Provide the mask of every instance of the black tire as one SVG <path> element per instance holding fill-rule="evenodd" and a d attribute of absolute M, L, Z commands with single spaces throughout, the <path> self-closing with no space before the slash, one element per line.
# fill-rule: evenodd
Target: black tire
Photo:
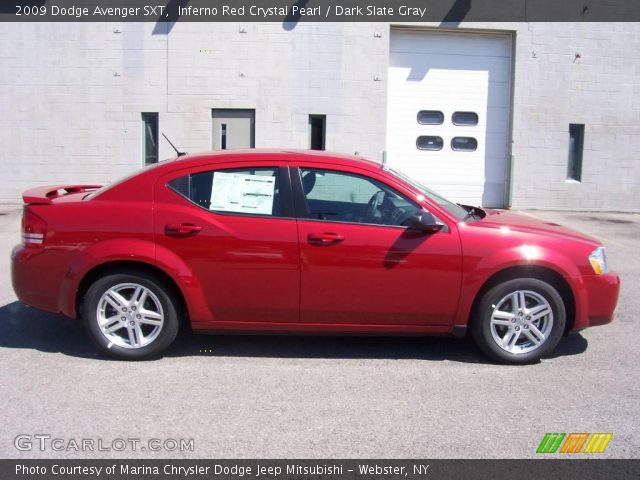
<path fill-rule="evenodd" d="M 520 278 L 503 282 L 489 289 L 482 297 L 471 324 L 471 334 L 478 347 L 490 357 L 503 363 L 514 364 L 526 364 L 535 362 L 555 348 L 563 335 L 566 322 L 566 310 L 561 296 L 553 286 L 542 280 L 531 278 Z M 530 323 L 536 315 L 525 315 L 532 304 L 541 308 L 545 306 L 541 298 L 546 301 L 553 315 L 544 315 L 537 323 Z M 503 305 L 507 305 L 514 318 L 497 319 L 510 325 L 492 325 L 494 310 L 504 311 Z M 542 341 L 534 332 L 533 327 L 539 332 L 543 332 L 542 325 L 548 330 Z M 513 345 L 504 345 L 505 338 L 515 339 Z M 518 308 L 522 302 L 521 298 L 524 298 L 525 307 L 522 314 Z M 524 297 L 507 297 L 519 291 L 523 293 Z M 539 343 L 535 343 L 529 336 L 535 337 Z M 536 300 L 540 301 L 539 305 L 534 304 Z M 499 337 L 503 342 L 499 344 Z"/>
<path fill-rule="evenodd" d="M 142 272 L 119 272 L 106 275 L 95 281 L 86 292 L 82 307 L 82 315 L 85 328 L 91 339 L 102 352 L 114 358 L 122 360 L 144 360 L 160 356 L 172 343 L 176 337 L 179 329 L 179 322 L 172 289 L 167 286 L 152 275 Z M 105 293 L 114 287 L 119 288 L 124 299 L 129 291 L 133 294 L 135 285 L 143 286 L 143 293 L 147 288 L 146 302 L 141 311 L 132 311 L 138 307 L 132 306 L 126 306 L 130 310 L 121 313 L 114 305 L 102 300 Z M 135 325 L 129 321 L 137 322 L 136 317 L 141 318 L 142 311 L 155 313 L 159 311 L 163 318 L 161 325 L 142 325 L 143 320 L 137 325 L 141 328 L 138 332 L 149 331 L 149 344 L 144 343 L 144 334 L 140 336 L 140 346 L 132 346 L 128 324 Z M 111 318 L 119 317 L 123 325 L 114 334 L 123 337 L 122 345 L 115 344 L 112 336 L 108 339 L 106 334 L 102 332 L 99 319 L 101 304 L 106 312 L 104 316 L 112 316 L 114 312 L 119 312 Z M 119 322 L 117 318 L 110 324 L 116 329 Z M 156 311 L 146 310 L 149 305 L 156 307 Z M 133 338 L 138 338 L 134 333 Z"/>

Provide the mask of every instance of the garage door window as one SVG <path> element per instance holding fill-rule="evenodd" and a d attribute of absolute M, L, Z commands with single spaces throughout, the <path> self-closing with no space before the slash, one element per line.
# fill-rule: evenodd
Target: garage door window
<path fill-rule="evenodd" d="M 451 147 L 453 151 L 471 152 L 476 151 L 478 144 L 476 139 L 472 137 L 454 137 L 451 141 Z"/>
<path fill-rule="evenodd" d="M 474 112 L 464 112 L 458 111 L 460 112 L 455 112 L 452 116 L 452 123 L 457 126 L 476 126 L 478 123 L 478 115 Z"/>
<path fill-rule="evenodd" d="M 434 110 L 420 110 L 417 115 L 417 120 L 419 124 L 424 125 L 441 125 L 444 121 L 444 116 L 443 112 Z"/>
<path fill-rule="evenodd" d="M 440 151 L 443 147 L 443 139 L 438 136 L 419 136 L 416 141 L 416 145 L 419 150 Z"/>

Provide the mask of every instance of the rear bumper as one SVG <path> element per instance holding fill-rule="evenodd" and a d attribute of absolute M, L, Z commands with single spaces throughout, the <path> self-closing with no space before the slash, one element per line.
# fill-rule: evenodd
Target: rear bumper
<path fill-rule="evenodd" d="M 13 248 L 11 256 L 11 273 L 13 289 L 19 300 L 27 305 L 58 314 L 57 295 L 60 284 L 60 279 L 56 279 L 51 270 L 43 250 L 35 250 L 19 245 Z"/>
<path fill-rule="evenodd" d="M 613 320 L 618 300 L 620 285 L 620 279 L 618 275 L 612 272 L 602 275 L 590 275 L 581 277 L 581 298 L 580 307 L 577 311 L 573 331 L 578 331 L 588 327 L 606 324 Z"/>

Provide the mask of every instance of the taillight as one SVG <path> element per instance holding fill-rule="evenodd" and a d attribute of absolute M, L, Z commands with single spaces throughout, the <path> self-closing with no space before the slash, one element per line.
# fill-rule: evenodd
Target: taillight
<path fill-rule="evenodd" d="M 27 247 L 36 248 L 40 248 L 43 246 L 45 237 L 47 232 L 47 223 L 42 218 L 37 215 L 27 206 L 24 207 L 22 222 L 22 236 L 23 244 Z"/>

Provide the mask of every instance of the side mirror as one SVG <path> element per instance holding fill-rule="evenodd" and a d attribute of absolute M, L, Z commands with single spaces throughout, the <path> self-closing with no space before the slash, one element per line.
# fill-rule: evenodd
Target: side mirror
<path fill-rule="evenodd" d="M 445 226 L 442 224 L 437 222 L 431 213 L 424 211 L 419 211 L 413 216 L 409 226 L 409 228 L 413 230 L 418 231 L 425 233 L 435 233 L 441 230 Z"/>

